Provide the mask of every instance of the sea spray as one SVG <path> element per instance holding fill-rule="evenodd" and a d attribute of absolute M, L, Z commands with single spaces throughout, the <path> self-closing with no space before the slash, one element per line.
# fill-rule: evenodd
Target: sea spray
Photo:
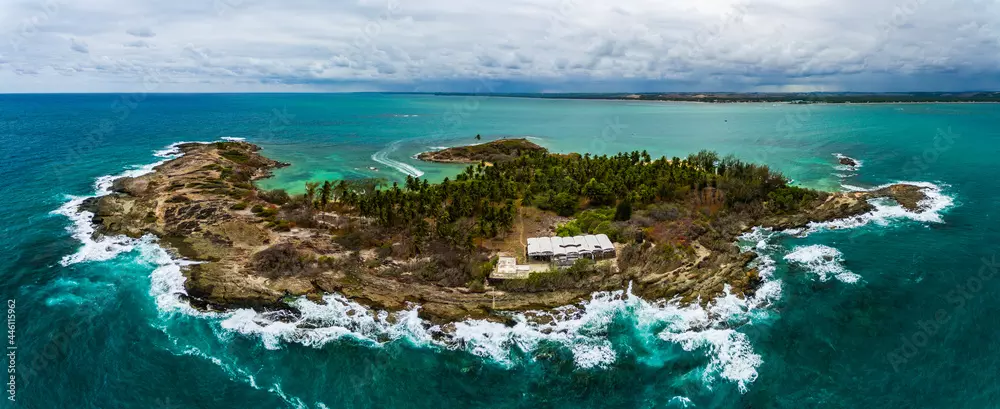
<path fill-rule="evenodd" d="M 584 369 L 607 368 L 617 360 L 617 352 L 609 337 L 612 324 L 617 318 L 626 317 L 635 323 L 638 336 L 648 342 L 654 340 L 677 344 L 687 351 L 704 350 L 709 363 L 704 370 L 704 380 L 711 383 L 718 377 L 737 383 L 743 392 L 756 377 L 761 358 L 754 353 L 748 337 L 732 328 L 731 323 L 749 324 L 748 308 L 756 303 L 731 295 L 727 289 L 727 294 L 705 308 L 696 303 L 684 305 L 676 301 L 648 302 L 632 294 L 629 290 L 594 293 L 589 301 L 548 311 L 534 311 L 508 314 L 513 326 L 482 320 L 468 320 L 454 323 L 451 329 L 430 325 L 417 317 L 418 307 L 394 313 L 369 309 L 338 294 L 327 294 L 322 305 L 300 297 L 291 303 L 299 313 L 261 312 L 245 309 L 225 314 L 219 324 L 223 330 L 259 338 L 266 348 L 276 349 L 286 342 L 319 348 L 335 341 L 346 339 L 377 347 L 390 342 L 404 341 L 419 347 L 463 350 L 505 367 L 523 364 L 521 355 L 530 359 L 543 343 L 564 346 L 572 355 L 575 366 Z"/>
<path fill-rule="evenodd" d="M 906 219 L 923 223 L 944 223 L 943 212 L 954 205 L 954 199 L 943 193 L 943 186 L 928 182 L 917 182 L 901 181 L 869 188 L 865 188 L 849 185 L 843 185 L 845 190 L 861 192 L 878 190 L 897 184 L 906 184 L 920 187 L 925 197 L 917 203 L 920 211 L 911 211 L 892 200 L 882 198 L 868 200 L 875 207 L 873 211 L 856 216 L 824 222 L 813 222 L 808 224 L 806 233 L 827 229 L 836 229 L 855 228 L 872 223 L 882 226 L 888 226 L 892 220 L 902 220 Z"/>
<path fill-rule="evenodd" d="M 74 238 L 84 244 L 75 254 L 64 256 L 60 263 L 64 266 L 87 261 L 104 261 L 112 259 L 123 253 L 128 252 L 143 243 L 148 244 L 156 240 L 151 236 L 147 236 L 140 239 L 136 239 L 121 235 L 115 236 L 104 236 L 94 239 L 95 228 L 92 221 L 94 214 L 88 211 L 80 210 L 80 206 L 87 200 L 111 194 L 114 181 L 124 177 L 137 177 L 151 173 L 159 166 L 183 155 L 179 148 L 182 144 L 195 143 L 210 143 L 208 142 L 176 142 L 154 152 L 153 156 L 163 159 L 147 165 L 133 166 L 119 174 L 101 176 L 96 179 L 94 185 L 94 194 L 90 196 L 67 196 L 68 201 L 51 213 L 65 216 L 70 219 L 72 224 L 66 228 Z"/>
<path fill-rule="evenodd" d="M 797 246 L 792 251 L 783 258 L 795 265 L 805 268 L 810 272 L 818 276 L 820 281 L 827 281 L 831 278 L 835 278 L 840 281 L 846 283 L 856 283 L 861 277 L 848 270 L 842 265 L 843 259 L 842 253 L 837 249 L 823 245 L 812 245 L 808 246 Z"/>

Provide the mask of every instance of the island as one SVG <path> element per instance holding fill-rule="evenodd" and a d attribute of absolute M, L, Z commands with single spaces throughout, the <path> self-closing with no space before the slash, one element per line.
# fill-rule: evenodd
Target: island
<path fill-rule="evenodd" d="M 702 150 L 685 158 L 652 158 L 646 151 L 603 155 L 553 153 L 525 139 L 505 139 L 468 147 L 457 147 L 420 155 L 422 159 L 464 164 L 462 170 L 438 183 L 409 176 L 402 185 L 374 179 L 307 182 L 304 194 L 291 195 L 281 190 L 263 190 L 254 183 L 284 164 L 261 155 L 259 146 L 239 141 L 179 145 L 181 156 L 157 166 L 151 174 L 114 180 L 113 193 L 85 201 L 82 209 L 92 212 L 96 235 L 156 236 L 165 248 L 193 262 L 184 269 L 186 298 L 195 308 L 206 310 L 249 308 L 260 310 L 294 309 L 289 302 L 303 296 L 320 303 L 324 294 L 339 293 L 373 309 L 397 311 L 418 303 L 421 317 L 440 324 L 471 318 L 507 321 L 509 311 L 542 310 L 574 304 L 595 292 L 633 287 L 633 293 L 648 299 L 678 299 L 684 302 L 706 302 L 722 294 L 726 287 L 739 296 L 753 293 L 761 279 L 752 265 L 754 253 L 742 253 L 734 244 L 737 237 L 755 226 L 789 229 L 873 211 L 870 198 L 888 198 L 917 213 L 926 197 L 919 186 L 900 184 L 869 192 L 827 193 L 790 185 L 786 178 L 767 167 Z M 569 265 L 540 266 L 525 254 L 529 237 L 569 237 L 601 234 L 613 241 L 613 257 L 580 258 Z M 499 261 L 536 264 L 533 271 L 521 279 L 495 279 Z"/>
<path fill-rule="evenodd" d="M 420 153 L 416 158 L 426 161 L 444 163 L 462 163 L 466 164 L 483 163 L 489 164 L 506 161 L 517 157 L 535 152 L 544 152 L 544 148 L 524 138 L 502 139 L 482 144 L 470 145 Z"/>

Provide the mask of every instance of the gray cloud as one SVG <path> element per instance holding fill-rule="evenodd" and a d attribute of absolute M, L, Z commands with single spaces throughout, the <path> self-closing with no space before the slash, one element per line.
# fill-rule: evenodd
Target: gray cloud
<path fill-rule="evenodd" d="M 87 44 L 81 40 L 77 40 L 76 38 L 71 38 L 71 42 L 70 49 L 77 52 L 86 54 L 89 53 L 89 48 Z"/>
<path fill-rule="evenodd" d="M 950 0 L 708 0 L 678 3 L 655 0 L 617 0 L 611 3 L 580 0 L 510 0 L 503 2 L 444 0 L 373 0 L 358 2 L 226 0 L 201 1 L 107 0 L 86 4 L 63 4 L 55 10 L 39 9 L 33 0 L 11 0 L 0 22 L 5 27 L 31 26 L 13 33 L 17 49 L 0 49 L 5 58 L 20 62 L 16 70 L 0 71 L 0 91 L 31 91 L 40 84 L 69 91 L 127 91 L 150 72 L 164 73 L 162 90 L 427 90 L 472 91 L 481 78 L 498 83 L 496 91 L 810 90 L 982 89 L 999 87 L 1000 77 L 1000 6 L 997 2 Z M 30 83 L 15 80 L 17 71 L 41 79 Z M 73 52 L 91 55 L 86 62 Z M 147 39 L 156 37 L 155 48 Z"/>
<path fill-rule="evenodd" d="M 149 48 L 153 46 L 149 43 L 143 40 L 138 40 L 136 41 L 127 42 L 123 44 L 125 47 L 138 48 Z"/>
<path fill-rule="evenodd" d="M 137 37 L 148 38 L 155 37 L 156 34 L 148 27 L 142 27 L 140 28 L 135 28 L 127 30 L 127 34 Z"/>

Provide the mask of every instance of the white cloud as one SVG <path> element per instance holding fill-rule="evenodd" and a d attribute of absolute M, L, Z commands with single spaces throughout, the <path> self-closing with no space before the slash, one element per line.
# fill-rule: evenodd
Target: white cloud
<path fill-rule="evenodd" d="M 65 91 L 127 91 L 141 84 L 142 75 L 159 74 L 165 88 L 189 91 L 214 90 L 471 90 L 482 78 L 507 85 L 496 90 L 786 90 L 799 89 L 890 90 L 906 87 L 975 89 L 1000 86 L 1000 20 L 997 2 L 950 0 L 700 0 L 696 2 L 666 2 L 659 0 L 617 0 L 611 3 L 580 0 L 362 0 L 352 3 L 305 0 L 270 1 L 260 0 L 91 0 L 84 4 L 5 0 L 7 12 L 0 16 L 0 26 L 9 27 L 10 42 L 0 42 L 2 80 L 0 91 L 30 91 L 66 86 Z M 9 79 L 11 73 L 30 78 Z"/>

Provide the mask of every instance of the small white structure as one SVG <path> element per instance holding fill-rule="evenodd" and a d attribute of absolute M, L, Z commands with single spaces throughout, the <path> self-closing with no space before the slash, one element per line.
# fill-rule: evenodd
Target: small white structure
<path fill-rule="evenodd" d="M 530 273 L 529 265 L 517 265 L 515 257 L 499 257 L 498 260 L 495 271 L 490 276 L 490 278 L 497 279 L 525 279 L 529 277 Z"/>

